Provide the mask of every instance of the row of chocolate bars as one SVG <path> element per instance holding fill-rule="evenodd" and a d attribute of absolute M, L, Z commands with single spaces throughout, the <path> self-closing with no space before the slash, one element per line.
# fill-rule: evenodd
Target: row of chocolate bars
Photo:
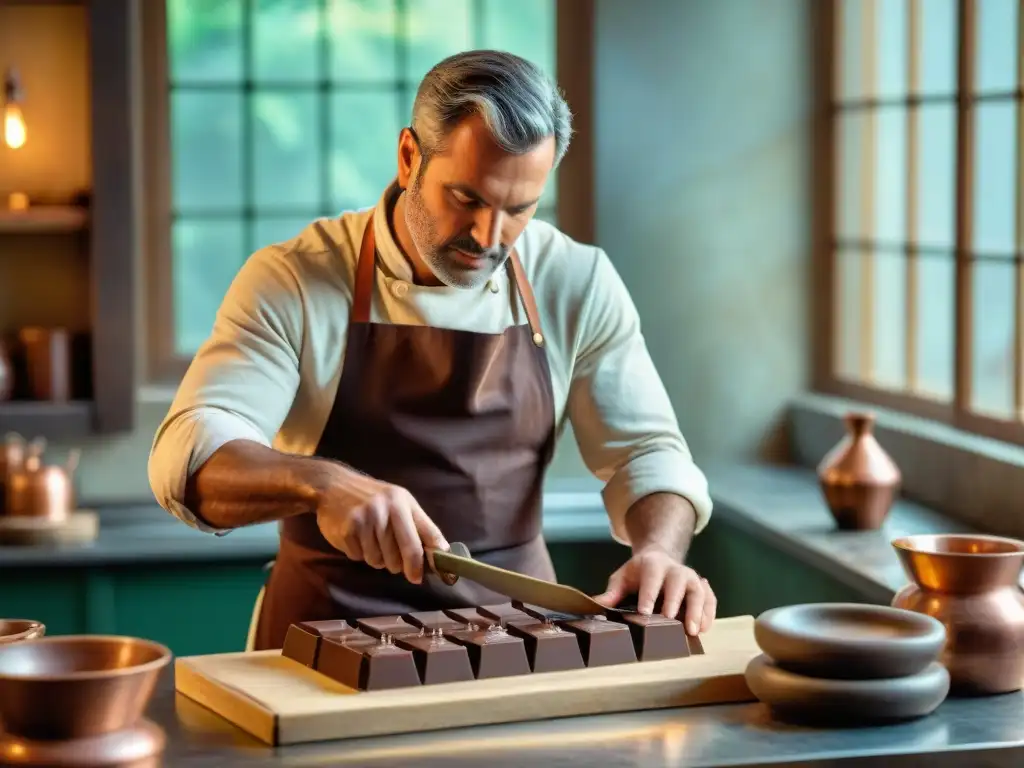
<path fill-rule="evenodd" d="M 586 668 L 636 662 L 681 658 L 705 652 L 698 638 L 687 636 L 681 621 L 664 617 L 610 610 L 606 615 L 582 617 L 558 614 L 527 604 L 515 603 L 359 619 L 352 623 L 341 620 L 293 623 L 286 636 L 282 654 L 349 687 L 360 690 L 376 690 Z"/>

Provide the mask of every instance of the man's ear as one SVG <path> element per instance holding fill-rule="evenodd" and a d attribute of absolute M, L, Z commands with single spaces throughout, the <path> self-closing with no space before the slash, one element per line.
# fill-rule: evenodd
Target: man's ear
<path fill-rule="evenodd" d="M 421 161 L 421 156 L 417 142 L 411 130 L 406 127 L 401 130 L 398 145 L 398 184 L 401 189 L 407 189 L 417 170 L 418 165 Z"/>

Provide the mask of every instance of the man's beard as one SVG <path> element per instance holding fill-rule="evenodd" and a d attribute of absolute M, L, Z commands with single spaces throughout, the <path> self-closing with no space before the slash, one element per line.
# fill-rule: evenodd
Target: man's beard
<path fill-rule="evenodd" d="M 406 192 L 405 218 L 408 231 L 415 247 L 433 274 L 446 286 L 458 288 L 475 288 L 483 286 L 506 261 L 510 250 L 502 244 L 491 248 L 482 248 L 471 236 L 459 237 L 443 245 L 437 245 L 436 228 L 423 203 L 417 176 Z M 461 263 L 454 254 L 455 249 L 483 260 L 485 264 L 476 268 L 471 268 Z"/>

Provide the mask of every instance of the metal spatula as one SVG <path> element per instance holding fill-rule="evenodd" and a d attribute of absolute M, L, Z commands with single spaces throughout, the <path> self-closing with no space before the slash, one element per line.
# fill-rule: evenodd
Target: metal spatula
<path fill-rule="evenodd" d="M 450 551 L 432 550 L 427 551 L 427 560 L 434 571 L 448 584 L 454 584 L 460 576 L 469 579 L 493 591 L 519 601 L 561 613 L 577 615 L 600 615 L 612 610 L 602 605 L 578 589 L 545 581 L 481 562 L 472 558 L 467 547 L 460 543 L 452 543 Z"/>

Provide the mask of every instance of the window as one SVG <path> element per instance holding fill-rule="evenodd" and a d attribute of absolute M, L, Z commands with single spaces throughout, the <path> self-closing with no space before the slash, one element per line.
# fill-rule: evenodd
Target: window
<path fill-rule="evenodd" d="M 1022 269 L 1021 173 L 1020 4 L 1016 0 L 844 0 L 831 5 L 835 34 L 830 127 L 832 195 L 830 274 L 832 286 L 828 388 L 835 392 L 940 419 L 999 438 L 1022 440 L 1024 412 L 1024 273 Z"/>
<path fill-rule="evenodd" d="M 248 255 L 259 247 L 292 237 L 314 218 L 374 204 L 395 173 L 397 133 L 408 123 L 417 86 L 428 69 L 447 55 L 471 48 L 497 48 L 523 55 L 553 75 L 555 64 L 555 0 L 285 0 L 166 0 L 163 19 L 147 22 L 147 41 L 157 30 L 165 46 L 159 105 L 150 97 L 151 130 L 164 133 L 167 159 L 153 158 L 164 170 L 154 178 L 168 188 L 164 214 L 151 215 L 152 238 L 165 238 L 166 258 L 158 258 L 151 296 L 154 311 L 153 326 L 160 335 L 155 356 L 159 362 L 188 360 L 207 336 L 228 285 Z M 553 221 L 556 186 L 552 178 L 537 216 Z"/>

